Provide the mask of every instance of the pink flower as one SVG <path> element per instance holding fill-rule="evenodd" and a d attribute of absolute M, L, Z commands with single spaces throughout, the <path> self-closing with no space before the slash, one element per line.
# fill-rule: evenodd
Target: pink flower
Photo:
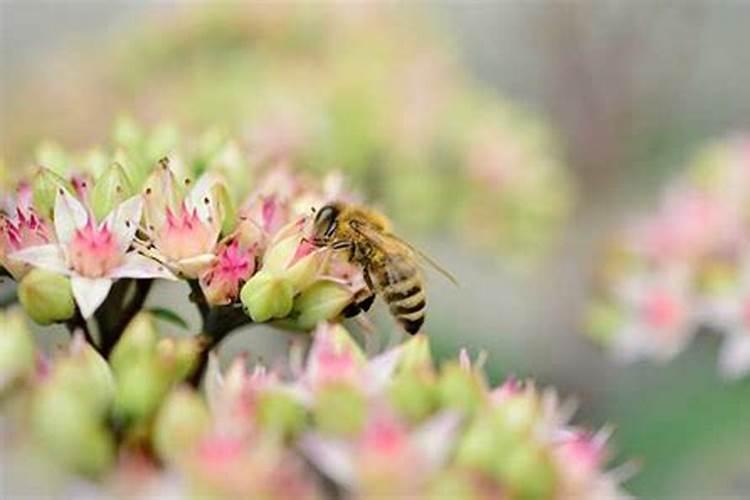
<path fill-rule="evenodd" d="M 222 184 L 221 178 L 213 174 L 206 174 L 202 176 L 188 194 L 183 196 L 179 189 L 171 170 L 164 162 L 161 168 L 154 173 L 150 183 L 144 193 L 146 204 L 146 228 L 154 247 L 155 255 L 166 263 L 174 272 L 189 278 L 196 278 L 216 260 L 215 251 L 221 231 L 224 212 L 218 194 Z"/>
<path fill-rule="evenodd" d="M 54 225 L 58 243 L 53 243 L 27 247 L 9 256 L 13 259 L 70 276 L 74 296 L 83 316 L 88 319 L 106 298 L 114 280 L 121 278 L 159 278 L 174 279 L 173 275 L 159 263 L 142 255 L 136 251 L 129 251 L 141 219 L 142 201 L 140 196 L 132 197 L 115 208 L 98 226 L 84 206 L 62 188 L 56 198 L 54 212 Z"/>
<path fill-rule="evenodd" d="M 55 239 L 46 223 L 34 210 L 30 203 L 30 193 L 27 186 L 19 190 L 19 196 L 17 201 L 9 204 L 10 214 L 0 213 L 0 263 L 16 280 L 20 280 L 30 269 L 30 265 L 9 256 L 14 253 L 29 247 L 48 244 Z"/>
<path fill-rule="evenodd" d="M 623 318 L 619 330 L 614 334 L 611 347 L 616 355 L 626 360 L 645 358 L 668 360 L 680 353 L 694 335 L 697 324 L 698 316 L 691 306 L 693 298 L 690 287 L 691 279 L 687 269 L 680 267 L 673 267 L 656 271 L 648 271 L 631 276 L 618 285 L 616 296 Z"/>
<path fill-rule="evenodd" d="M 368 492 L 395 495 L 418 494 L 429 480 L 448 460 L 462 420 L 457 414 L 448 412 L 437 415 L 415 429 L 410 429 L 388 412 L 376 412 L 368 421 L 360 436 L 352 441 L 329 438 L 311 432 L 302 437 L 300 444 L 302 452 L 326 475 L 343 487 L 363 494 Z"/>
<path fill-rule="evenodd" d="M 396 368 L 403 351 L 401 346 L 390 349 L 369 360 L 341 326 L 322 322 L 313 333 L 313 341 L 304 371 L 297 388 L 303 399 L 309 400 L 314 392 L 324 385 L 336 382 L 343 382 L 351 384 L 361 389 L 368 394 L 375 394 L 381 391 L 389 381 Z"/>
<path fill-rule="evenodd" d="M 221 305 L 228 304 L 238 299 L 241 287 L 253 274 L 256 268 L 254 249 L 243 248 L 237 239 L 231 239 L 230 241 L 221 245 L 217 252 L 217 260 L 200 276 L 200 284 L 208 303 L 214 305 Z"/>

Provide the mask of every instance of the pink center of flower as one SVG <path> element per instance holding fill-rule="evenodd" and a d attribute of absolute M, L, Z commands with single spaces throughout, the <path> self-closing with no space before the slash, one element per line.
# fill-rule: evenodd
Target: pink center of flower
<path fill-rule="evenodd" d="M 70 243 L 69 253 L 71 267 L 80 275 L 91 278 L 99 278 L 107 275 L 123 261 L 123 255 L 112 232 L 105 225 L 97 229 L 90 220 L 86 226 L 76 231 Z"/>
<path fill-rule="evenodd" d="M 218 231 L 209 220 L 205 222 L 201 220 L 196 209 L 190 210 L 183 204 L 176 214 L 168 207 L 166 211 L 166 220 L 154 238 L 156 246 L 163 255 L 172 260 L 177 261 L 210 253 L 215 245 Z"/>
<path fill-rule="evenodd" d="M 586 471 L 593 471 L 598 469 L 602 463 L 605 457 L 605 449 L 602 443 L 583 432 L 577 432 L 561 446 L 565 457 L 581 470 Z"/>
<path fill-rule="evenodd" d="M 408 443 L 406 432 L 395 420 L 388 418 L 378 418 L 367 427 L 364 433 L 362 443 L 363 448 L 367 451 L 376 453 L 382 456 L 388 456 L 393 457 L 399 455 L 406 447 Z"/>
<path fill-rule="evenodd" d="M 647 297 L 643 306 L 642 313 L 647 324 L 656 329 L 663 330 L 668 330 L 676 327 L 681 321 L 684 315 L 684 311 L 682 306 L 674 296 L 666 292 L 657 290 L 653 292 Z"/>
<path fill-rule="evenodd" d="M 4 249 L 7 245 L 8 250 L 13 251 L 17 251 L 26 247 L 40 245 L 49 243 L 50 239 L 47 227 L 41 219 L 32 211 L 24 211 L 19 207 L 16 211 L 16 221 L 4 216 L 0 216 L 0 235 Z"/>
<path fill-rule="evenodd" d="M 232 462 L 242 455 L 243 447 L 243 443 L 239 440 L 235 438 L 223 436 L 212 436 L 201 443 L 199 447 L 198 454 L 203 464 L 210 468 L 220 468 L 224 465 Z"/>

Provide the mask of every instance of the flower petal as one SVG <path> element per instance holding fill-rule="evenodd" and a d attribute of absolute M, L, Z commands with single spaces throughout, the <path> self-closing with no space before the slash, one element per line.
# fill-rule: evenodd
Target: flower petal
<path fill-rule="evenodd" d="M 93 279 L 75 275 L 71 278 L 72 289 L 74 297 L 83 317 L 86 319 L 90 318 L 106 298 L 113 283 L 112 279 L 104 278 Z"/>
<path fill-rule="evenodd" d="M 413 443 L 432 470 L 436 470 L 444 465 L 450 457 L 450 453 L 455 444 L 455 439 L 458 432 L 462 420 L 461 415 L 455 412 L 444 412 L 432 418 L 415 430 L 412 436 Z"/>
<path fill-rule="evenodd" d="M 124 257 L 123 263 L 109 273 L 109 278 L 135 278 L 139 279 L 158 278 L 173 280 L 178 280 L 164 265 L 154 260 L 136 252 L 129 252 Z"/>
<path fill-rule="evenodd" d="M 367 391 L 375 394 L 383 390 L 390 381 L 404 350 L 399 346 L 391 349 L 381 354 L 370 360 L 366 368 L 364 377 L 366 384 Z"/>
<path fill-rule="evenodd" d="M 188 198 L 192 208 L 194 208 L 198 211 L 198 215 L 202 222 L 206 222 L 213 214 L 212 212 L 215 208 L 216 201 L 214 198 L 214 187 L 221 182 L 221 178 L 217 175 L 213 173 L 207 173 L 200 177 L 189 194 Z"/>
<path fill-rule="evenodd" d="M 304 455 L 318 468 L 327 476 L 340 485 L 350 488 L 355 487 L 356 477 L 354 466 L 355 458 L 351 449 L 347 447 L 344 443 L 329 439 L 325 439 L 320 436 L 312 434 L 307 434 L 301 438 L 299 445 Z"/>
<path fill-rule="evenodd" d="M 63 245 L 67 245 L 72 238 L 76 230 L 85 226 L 89 219 L 89 215 L 86 209 L 80 201 L 68 193 L 65 189 L 61 188 L 58 192 L 55 200 L 54 215 L 54 225 L 58 241 Z"/>
<path fill-rule="evenodd" d="M 214 254 L 202 254 L 200 255 L 180 260 L 176 264 L 177 269 L 180 273 L 189 278 L 197 278 L 199 274 L 206 270 L 210 265 L 214 263 L 217 258 Z"/>
<path fill-rule="evenodd" d="M 750 372 L 750 332 L 744 331 L 733 334 L 731 334 L 723 341 L 719 354 L 719 370 L 721 375 L 729 379 L 739 379 Z"/>
<path fill-rule="evenodd" d="M 63 274 L 70 275 L 70 270 L 66 264 L 63 250 L 60 245 L 54 244 L 42 245 L 29 247 L 9 255 L 9 258 L 30 264 L 36 267 Z"/>
<path fill-rule="evenodd" d="M 103 224 L 107 226 L 117 239 L 119 249 L 124 252 L 128 249 L 135 235 L 141 220 L 143 205 L 143 200 L 141 195 L 137 195 L 128 199 L 113 209 L 113 211 L 108 215 Z"/>

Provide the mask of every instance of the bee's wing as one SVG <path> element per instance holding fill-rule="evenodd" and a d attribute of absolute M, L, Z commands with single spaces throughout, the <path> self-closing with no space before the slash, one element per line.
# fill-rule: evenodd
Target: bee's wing
<path fill-rule="evenodd" d="M 354 229 L 384 250 L 396 245 L 406 249 L 436 270 L 455 285 L 459 287 L 459 283 L 455 276 L 439 264 L 432 258 L 403 239 L 391 233 L 384 233 L 366 225 L 362 224 L 358 224 Z"/>

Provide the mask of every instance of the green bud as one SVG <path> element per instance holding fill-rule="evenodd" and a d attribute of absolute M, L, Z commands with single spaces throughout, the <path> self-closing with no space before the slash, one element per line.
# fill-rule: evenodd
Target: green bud
<path fill-rule="evenodd" d="M 438 390 L 441 406 L 445 407 L 458 409 L 470 413 L 474 412 L 480 405 L 482 401 L 482 388 L 480 382 L 475 374 L 464 369 L 456 362 L 452 362 L 445 365 L 438 381 Z"/>
<path fill-rule="evenodd" d="M 210 426 L 211 418 L 203 399 L 193 390 L 187 387 L 180 387 L 170 393 L 158 413 L 154 424 L 153 437 L 154 446 L 159 456 L 167 462 L 175 462 L 198 443 Z"/>
<path fill-rule="evenodd" d="M 85 340 L 81 334 L 77 334 L 72 341 L 69 354 L 59 358 L 51 375 L 49 383 L 64 392 L 70 392 L 77 395 L 82 404 L 87 404 L 93 413 L 102 414 L 108 409 L 114 397 L 115 389 L 115 384 L 113 375 L 108 364 L 96 350 Z"/>
<path fill-rule="evenodd" d="M 41 325 L 48 325 L 70 319 L 75 314 L 75 305 L 70 281 L 68 277 L 49 271 L 37 268 L 32 270 L 23 278 L 18 287 L 18 298 L 25 311 L 33 321 Z"/>
<path fill-rule="evenodd" d="M 291 265 L 301 241 L 301 236 L 295 233 L 274 243 L 264 256 L 263 262 L 264 270 L 278 276 L 282 276 L 289 281 L 297 292 L 303 291 L 315 282 L 319 274 L 323 253 L 315 251 L 301 258 Z M 285 229 L 281 229 L 280 233 L 284 233 Z M 292 227 L 288 224 L 287 229 Z"/>
<path fill-rule="evenodd" d="M 353 386 L 341 383 L 325 385 L 318 391 L 315 404 L 313 415 L 317 427 L 321 432 L 338 435 L 350 435 L 358 433 L 362 428 L 365 422 L 367 406 L 365 396 Z"/>
<path fill-rule="evenodd" d="M 199 337 L 184 337 L 182 338 L 165 338 L 160 340 L 157 345 L 157 359 L 171 375 L 172 382 L 176 383 L 183 380 L 191 374 L 197 363 L 199 355 L 202 349 L 202 343 Z"/>
<path fill-rule="evenodd" d="M 459 442 L 455 458 L 456 465 L 480 471 L 498 478 L 498 462 L 512 450 L 521 445 L 521 438 L 500 427 L 489 413 L 481 413 L 474 418 Z"/>
<path fill-rule="evenodd" d="M 309 330 L 315 327 L 319 322 L 330 320 L 340 315 L 343 310 L 352 300 L 352 294 L 343 284 L 328 280 L 319 280 L 298 296 L 293 306 L 297 316 L 296 323 L 299 329 Z"/>
<path fill-rule="evenodd" d="M 509 398 L 496 408 L 494 412 L 495 417 L 499 425 L 511 432 L 519 434 L 528 434 L 533 430 L 541 415 L 540 401 L 533 392 L 525 392 Z"/>
<path fill-rule="evenodd" d="M 544 448 L 534 443 L 526 443 L 522 445 L 514 447 L 499 457 L 499 473 L 503 481 L 513 493 L 512 497 L 521 500 L 531 500 L 552 498 L 556 484 L 556 470 L 548 451 Z"/>
<path fill-rule="evenodd" d="M 56 197 L 59 190 L 61 189 L 71 190 L 70 184 L 58 174 L 46 168 L 40 167 L 34 176 L 32 182 L 32 196 L 34 206 L 40 214 L 48 218 L 52 218 Z"/>
<path fill-rule="evenodd" d="M 152 314 L 145 312 L 140 312 L 131 321 L 125 329 L 121 337 L 115 346 L 110 357 L 110 362 L 113 371 L 117 376 L 129 366 L 145 361 L 151 360 L 155 354 L 159 335 Z"/>
<path fill-rule="evenodd" d="M 257 419 L 259 424 L 264 430 L 283 437 L 293 437 L 299 434 L 304 429 L 307 418 L 307 414 L 304 407 L 290 395 L 279 391 L 265 391 L 259 397 L 257 409 Z"/>
<path fill-rule="evenodd" d="M 433 361 L 431 356 L 429 340 L 427 335 L 421 334 L 410 337 L 402 346 L 402 353 L 400 359 L 399 366 L 401 371 L 412 372 L 433 372 Z"/>
<path fill-rule="evenodd" d="M 33 339 L 25 323 L 20 310 L 13 309 L 6 311 L 0 310 L 0 392 L 17 379 L 33 371 L 35 362 L 34 357 L 35 349 Z"/>
<path fill-rule="evenodd" d="M 138 362 L 123 367 L 117 373 L 117 387 L 114 405 L 114 415 L 116 419 L 132 425 L 146 420 L 152 417 L 172 384 L 172 375 L 157 359 L 144 359 Z"/>
<path fill-rule="evenodd" d="M 264 322 L 274 318 L 283 318 L 289 315 L 293 306 L 294 290 L 292 284 L 287 280 L 273 275 L 264 271 L 260 271 L 244 284 L 240 294 L 241 300 L 247 312 L 255 322 Z"/>
<path fill-rule="evenodd" d="M 46 384 L 34 396 L 31 413 L 31 427 L 35 437 L 48 450 L 50 455 L 63 464 L 81 473 L 94 476 L 99 475 L 105 471 L 114 463 L 115 449 L 112 437 L 105 429 L 100 416 L 85 404 L 81 404 L 80 393 L 72 390 L 62 390 L 55 384 Z"/>
<path fill-rule="evenodd" d="M 389 396 L 391 403 L 398 412 L 401 415 L 411 422 L 418 422 L 423 420 L 434 412 L 437 408 L 438 403 L 436 391 L 436 387 L 430 377 L 421 376 L 417 374 L 403 373 L 396 376 L 390 385 L 389 390 Z"/>
<path fill-rule="evenodd" d="M 95 218 L 101 221 L 111 212 L 113 208 L 133 195 L 134 191 L 128 178 L 122 166 L 117 163 L 113 163 L 110 167 L 105 170 L 103 174 L 98 177 L 91 192 L 90 202 Z"/>
<path fill-rule="evenodd" d="M 606 345 L 610 342 L 613 336 L 617 331 L 623 321 L 622 312 L 618 309 L 616 305 L 603 301 L 597 301 L 591 304 L 586 316 L 586 326 L 585 330 L 588 336 L 593 340 L 601 344 Z"/>

